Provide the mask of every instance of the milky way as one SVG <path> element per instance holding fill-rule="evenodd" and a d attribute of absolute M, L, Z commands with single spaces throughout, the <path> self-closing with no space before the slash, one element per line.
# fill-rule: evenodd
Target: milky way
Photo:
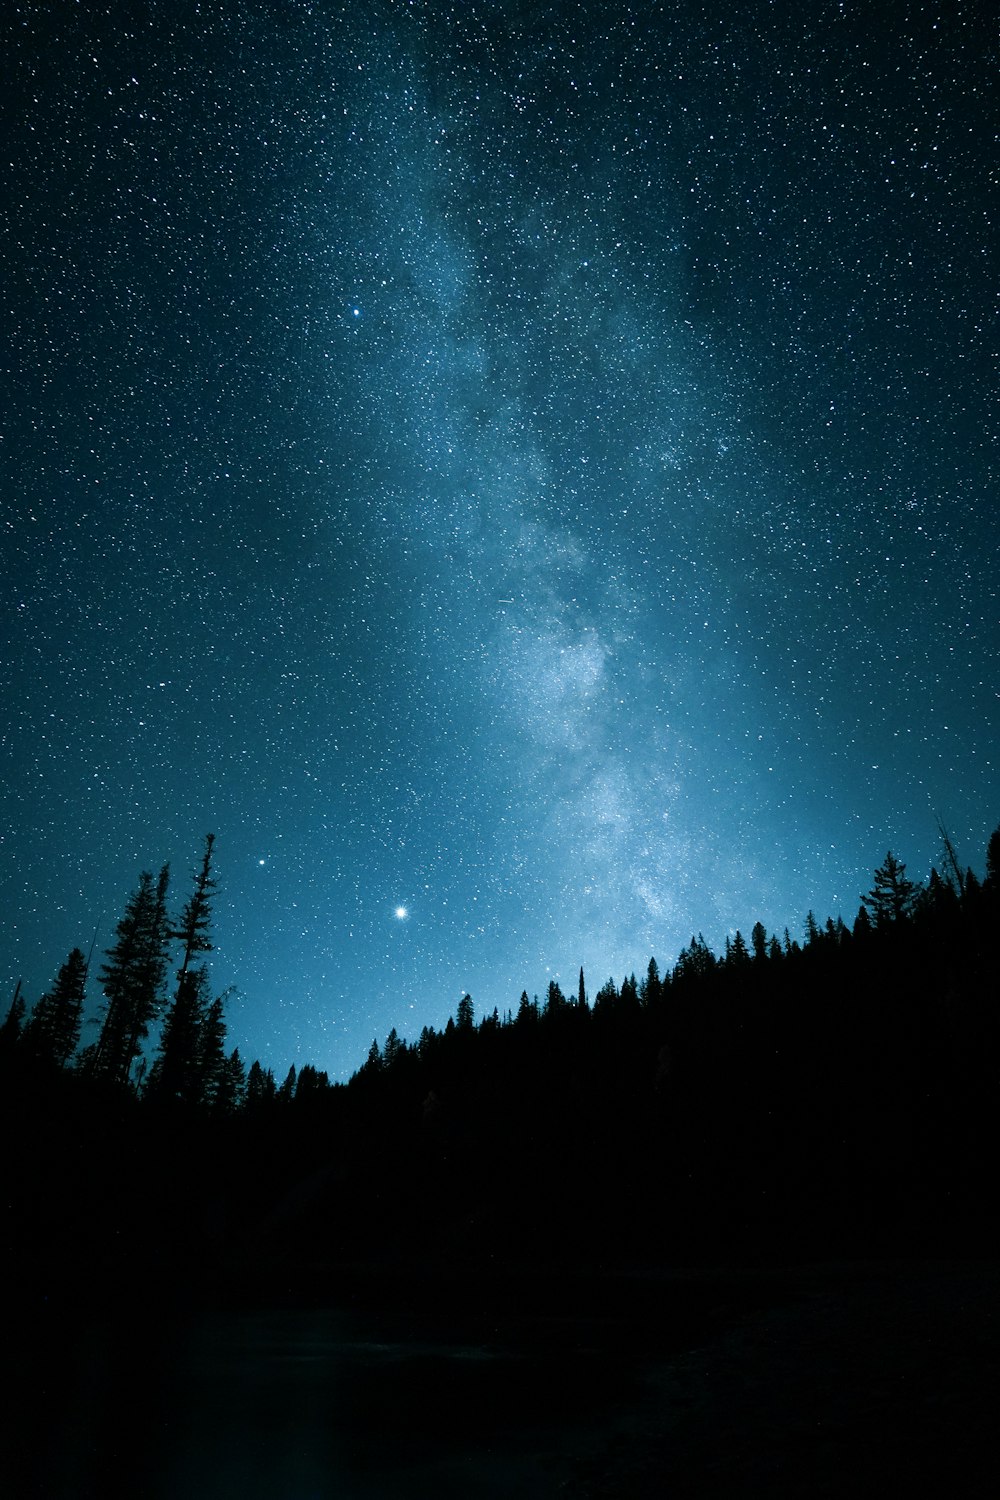
<path fill-rule="evenodd" d="M 756 920 L 799 934 L 807 911 L 850 918 L 888 844 L 919 877 L 939 855 L 938 818 L 971 864 L 1000 818 L 996 445 L 991 23 L 978 6 L 751 6 L 732 20 L 696 5 L 400 4 L 153 7 L 134 23 L 99 7 L 19 7 L 5 25 L 13 84 L 3 105 L 10 189 L 2 219 L 4 564 L 2 982 L 37 998 L 72 945 L 108 937 L 140 870 L 171 861 L 179 904 L 208 830 L 217 834 L 216 988 L 234 983 L 229 1032 L 245 1056 L 351 1072 L 373 1038 L 442 1024 L 467 989 L 482 1013 L 586 970 L 589 987 L 674 956 L 695 931 L 715 946 Z"/>

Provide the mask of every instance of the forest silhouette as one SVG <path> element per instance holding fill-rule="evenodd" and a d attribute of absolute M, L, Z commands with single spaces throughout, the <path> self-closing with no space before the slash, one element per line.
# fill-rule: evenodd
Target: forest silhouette
<path fill-rule="evenodd" d="M 993 1233 L 998 1139 L 1000 828 L 987 846 L 984 878 L 960 863 L 944 831 L 942 867 L 918 885 L 890 850 L 851 924 L 807 914 L 803 941 L 767 933 L 759 922 L 715 953 L 695 935 L 671 968 L 604 982 L 591 994 L 584 973 L 569 996 L 552 980 L 544 994 L 477 1018 L 470 995 L 443 1029 L 404 1040 L 393 1029 L 344 1085 L 307 1062 L 277 1082 L 267 1065 L 226 1049 L 225 996 L 210 995 L 213 839 L 210 835 L 179 920 L 168 917 L 168 870 L 141 876 L 97 975 L 104 1002 L 96 1040 L 79 1047 L 88 960 L 74 947 L 49 990 L 29 1010 L 18 992 L 0 1029 L 0 1103 L 5 1127 L 6 1235 L 13 1276 L 64 1295 L 144 1283 L 229 1290 L 295 1274 L 303 1288 L 339 1265 L 606 1267 L 855 1253 L 973 1250 Z M 143 1050 L 155 1022 L 159 1036 L 151 1057 Z"/>

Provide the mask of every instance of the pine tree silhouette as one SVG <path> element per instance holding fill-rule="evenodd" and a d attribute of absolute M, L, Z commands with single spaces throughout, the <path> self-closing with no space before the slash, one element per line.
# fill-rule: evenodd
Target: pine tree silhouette
<path fill-rule="evenodd" d="M 36 1004 L 23 1032 L 24 1041 L 31 1054 L 62 1066 L 68 1062 L 79 1042 L 88 964 L 82 950 L 75 947 L 59 970 L 53 986 Z"/>
<path fill-rule="evenodd" d="M 116 942 L 108 952 L 99 978 L 107 1000 L 99 1039 L 88 1058 L 90 1072 L 120 1085 L 127 1082 L 150 1024 L 162 1008 L 167 967 L 168 928 L 166 907 L 169 867 L 164 864 L 156 883 L 150 873 L 144 871 L 116 931 Z"/>

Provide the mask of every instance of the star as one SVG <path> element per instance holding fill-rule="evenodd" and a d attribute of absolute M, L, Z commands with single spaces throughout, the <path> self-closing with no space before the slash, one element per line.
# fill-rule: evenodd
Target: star
<path fill-rule="evenodd" d="M 505 1009 L 554 973 L 621 978 L 673 960 L 695 932 L 719 948 L 736 928 L 800 932 L 805 911 L 846 918 L 890 845 L 919 876 L 939 857 L 933 811 L 945 812 L 964 865 L 982 855 L 1000 807 L 995 524 L 991 378 L 984 335 L 994 290 L 981 255 L 992 56 L 978 19 L 924 54 L 921 7 L 894 7 L 872 51 L 829 5 L 797 21 L 706 20 L 700 3 L 645 8 L 641 39 L 608 6 L 553 0 L 528 25 L 518 7 L 422 6 L 420 27 L 399 29 L 388 7 L 298 7 L 271 93 L 235 64 L 262 44 L 253 21 L 152 18 L 130 45 L 134 114 L 108 97 L 124 64 L 102 23 L 86 34 L 102 83 L 58 93 L 80 71 L 77 29 L 56 19 L 41 32 L 18 30 L 16 139 L 4 185 L 24 234 L 2 241 L 16 339 L 5 353 L 5 421 L 22 440 L 4 468 L 11 610 L 0 692 L 0 779 L 18 857 L 0 862 L 0 995 L 41 995 L 104 910 L 99 949 L 142 869 L 170 864 L 176 918 L 205 826 L 219 834 L 212 985 L 239 987 L 228 1043 L 277 1073 L 307 1061 L 345 1079 L 398 1020 L 402 986 L 419 1027 L 446 1024 L 453 973 L 464 965 L 478 1015 Z M 371 78 L 358 50 L 398 60 Z M 584 90 L 565 37 L 593 64 Z M 673 71 L 646 67 L 653 54 L 691 59 Z M 393 886 L 424 902 L 419 923 Z"/>

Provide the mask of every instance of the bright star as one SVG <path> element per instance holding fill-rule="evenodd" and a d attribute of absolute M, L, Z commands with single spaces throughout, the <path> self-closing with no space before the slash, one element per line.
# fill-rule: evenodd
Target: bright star
<path fill-rule="evenodd" d="M 397 906 L 395 909 L 395 917 L 399 920 L 405 920 L 408 915 L 408 909 L 404 906 Z"/>

